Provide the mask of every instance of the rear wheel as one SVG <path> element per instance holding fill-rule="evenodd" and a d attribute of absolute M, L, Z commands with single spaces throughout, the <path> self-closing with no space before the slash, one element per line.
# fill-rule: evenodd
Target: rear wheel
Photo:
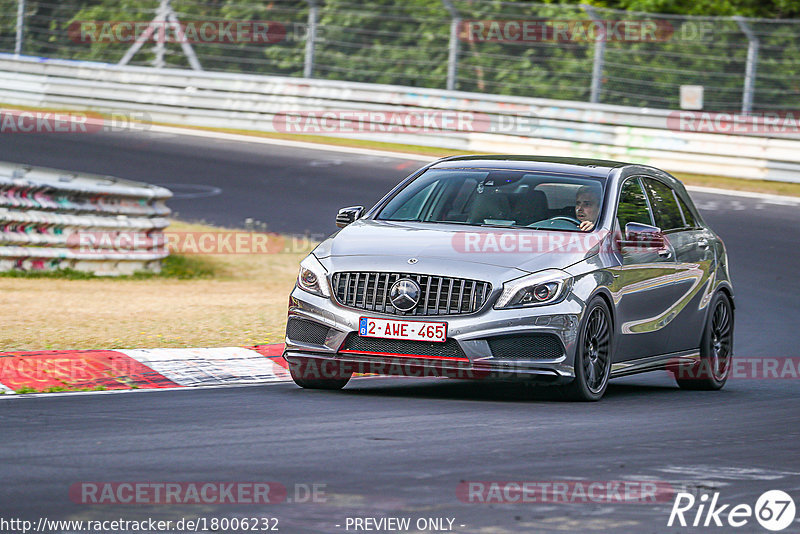
<path fill-rule="evenodd" d="M 292 378 L 295 383 L 302 388 L 313 389 L 338 390 L 343 388 L 348 382 L 352 376 L 352 370 L 347 369 L 339 362 L 328 360 L 314 358 L 292 357 L 289 361 L 289 370 Z"/>
<path fill-rule="evenodd" d="M 722 388 L 727 380 L 730 371 L 733 352 L 733 334 L 734 320 L 732 304 L 728 296 L 723 292 L 718 292 L 713 299 L 701 340 L 700 353 L 700 361 L 692 367 L 682 367 L 673 371 L 676 381 L 681 388 L 692 390 L 718 390 Z"/>
<path fill-rule="evenodd" d="M 563 387 L 564 394 L 571 400 L 585 401 L 595 401 L 600 400 L 606 391 L 610 374 L 612 350 L 612 324 L 608 307 L 602 298 L 598 297 L 591 301 L 587 307 L 584 319 L 579 329 L 574 365 L 575 373 L 575 380 Z"/>

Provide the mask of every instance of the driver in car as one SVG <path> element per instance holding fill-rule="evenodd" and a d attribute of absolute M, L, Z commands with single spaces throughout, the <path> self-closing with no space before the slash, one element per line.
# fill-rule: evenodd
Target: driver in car
<path fill-rule="evenodd" d="M 581 231 L 588 232 L 593 230 L 598 215 L 600 200 L 599 192 L 595 188 L 585 185 L 578 189 L 576 194 L 575 209 L 576 217 L 580 222 L 579 228 Z"/>

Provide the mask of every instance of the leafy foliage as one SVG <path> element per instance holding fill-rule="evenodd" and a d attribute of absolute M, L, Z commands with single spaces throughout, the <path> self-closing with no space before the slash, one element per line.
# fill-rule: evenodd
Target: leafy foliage
<path fill-rule="evenodd" d="M 681 85 L 696 84 L 705 86 L 706 110 L 737 110 L 741 105 L 748 41 L 736 20 L 685 18 L 672 15 L 735 16 L 788 19 L 800 16 L 800 4 L 795 0 L 590 0 L 602 20 L 655 21 L 668 31 L 659 41 L 610 40 L 606 43 L 600 99 L 606 103 L 676 109 Z M 422 87 L 443 88 L 447 86 L 448 50 L 451 37 L 451 14 L 443 0 L 365 0 L 315 0 L 319 10 L 312 77 Z M 588 101 L 596 47 L 592 40 L 510 42 L 501 40 L 470 40 L 465 24 L 470 21 L 543 20 L 588 22 L 589 15 L 576 0 L 535 4 L 489 0 L 451 0 L 463 24 L 457 27 L 458 63 L 456 88 L 463 91 Z M 270 21 L 281 37 L 277 43 L 193 43 L 193 47 L 205 70 L 290 76 L 304 75 L 310 1 L 293 0 L 172 0 L 171 5 L 182 23 L 216 20 Z M 118 63 L 131 42 L 76 42 L 74 28 L 85 21 L 148 21 L 157 15 L 159 0 L 64 0 L 57 2 L 27 0 L 24 54 Z M 800 30 L 796 21 L 759 20 L 748 23 L 760 40 L 754 108 L 759 109 L 798 109 L 800 92 Z M 0 0 L 0 51 L 13 51 L 17 0 Z M 178 43 L 167 43 L 165 61 L 168 66 L 186 68 L 189 64 Z M 154 42 L 148 42 L 133 58 L 132 64 L 151 65 L 155 58 Z"/>

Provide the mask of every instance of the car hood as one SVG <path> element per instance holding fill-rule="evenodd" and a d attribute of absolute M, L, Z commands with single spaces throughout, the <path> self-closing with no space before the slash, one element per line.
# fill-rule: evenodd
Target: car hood
<path fill-rule="evenodd" d="M 505 270 L 518 270 L 520 275 L 549 268 L 566 268 L 597 253 L 602 236 L 601 232 L 591 233 L 518 229 L 495 227 L 480 227 L 451 224 L 359 220 L 349 225 L 320 244 L 313 253 L 326 265 L 335 260 L 335 270 L 343 270 L 344 264 L 353 265 L 360 264 L 360 270 L 371 269 L 378 270 L 394 263 L 392 270 L 403 269 L 397 265 L 405 265 L 406 270 L 412 270 L 409 265 L 435 263 L 444 268 L 458 269 L 457 265 L 472 266 L 468 270 L 478 269 L 482 266 Z"/>

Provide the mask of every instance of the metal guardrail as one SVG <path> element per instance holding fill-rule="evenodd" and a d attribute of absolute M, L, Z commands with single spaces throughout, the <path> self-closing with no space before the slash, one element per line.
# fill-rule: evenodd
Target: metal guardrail
<path fill-rule="evenodd" d="M 225 0 L 141 0 L 134 2 L 37 2 L 30 0 L 6 0 L 0 15 L 0 51 L 24 55 L 125 64 L 376 83 L 671 109 L 679 106 L 681 85 L 702 85 L 704 105 L 713 110 L 800 110 L 800 94 L 795 67 L 800 63 L 800 27 L 797 7 L 790 2 L 779 9 L 770 2 L 749 6 L 747 12 L 782 16 L 778 19 L 683 15 L 639 12 L 573 3 L 479 0 L 430 0 L 423 2 L 401 2 L 310 0 Z M 172 33 L 188 35 L 189 39 L 168 37 Z M 255 23 L 268 32 L 250 31 Z"/>
<path fill-rule="evenodd" d="M 755 121 L 756 129 L 768 130 L 762 135 L 710 133 L 680 130 L 678 112 L 598 104 L 349 82 L 135 67 L 39 58 L 21 58 L 0 54 L 0 102 L 18 105 L 111 112 L 145 112 L 152 121 L 182 125 L 217 127 L 276 132 L 275 116 L 300 116 L 310 111 L 398 112 L 465 112 L 479 116 L 483 122 L 480 128 L 460 128 L 457 124 L 426 133 L 390 132 L 311 132 L 307 133 L 433 146 L 477 152 L 522 153 L 614 159 L 657 166 L 675 172 L 717 175 L 743 178 L 800 182 L 800 128 L 786 132 L 772 131 L 762 118 Z M 529 128 L 508 131 L 495 126 L 526 117 Z M 715 125 L 716 131 L 736 131 L 731 119 Z"/>
<path fill-rule="evenodd" d="M 162 230 L 170 224 L 166 217 L 170 212 L 164 202 L 173 195 L 164 188 L 107 176 L 85 174 L 0 162 L 0 271 L 19 270 L 31 271 L 69 268 L 101 275 L 131 274 L 138 271 L 159 272 L 162 259 L 168 255 Z"/>

